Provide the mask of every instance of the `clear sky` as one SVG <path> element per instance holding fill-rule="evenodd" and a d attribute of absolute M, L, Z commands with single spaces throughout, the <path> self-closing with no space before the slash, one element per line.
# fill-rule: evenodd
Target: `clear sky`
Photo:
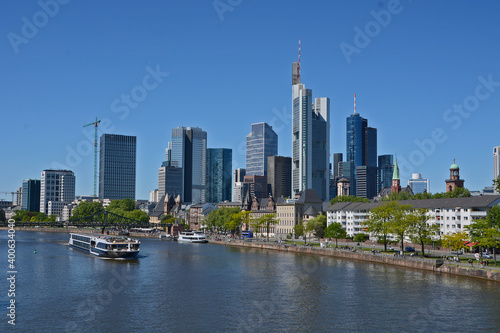
<path fill-rule="evenodd" d="M 75 172 L 77 196 L 93 194 L 93 128 L 82 126 L 100 118 L 103 132 L 137 136 L 137 199 L 148 199 L 149 191 L 157 188 L 158 169 L 165 158 L 165 149 L 171 138 L 171 129 L 180 126 L 200 127 L 208 133 L 208 148 L 233 148 L 233 168 L 245 167 L 245 136 L 250 132 L 252 123 L 266 122 L 272 125 L 279 136 L 279 155 L 291 156 L 291 80 L 292 62 L 297 60 L 298 40 L 302 40 L 302 82 L 313 91 L 313 97 L 329 97 L 331 101 L 331 153 L 345 152 L 345 123 L 353 108 L 353 94 L 357 93 L 357 110 L 378 132 L 378 154 L 396 154 L 401 168 L 402 185 L 406 183 L 412 171 L 431 179 L 431 192 L 445 192 L 444 182 L 455 157 L 467 189 L 478 190 L 491 185 L 493 176 L 492 147 L 499 145 L 500 67 L 500 3 L 494 0 L 474 1 L 294 1 L 235 0 L 173 1 L 71 1 L 65 0 L 17 1 L 9 0 L 0 2 L 0 108 L 2 123 L 2 145 L 0 169 L 0 191 L 15 191 L 25 178 L 40 178 L 43 169 L 68 167 Z M 0 199 L 10 200 L 10 196 L 1 194 Z"/>

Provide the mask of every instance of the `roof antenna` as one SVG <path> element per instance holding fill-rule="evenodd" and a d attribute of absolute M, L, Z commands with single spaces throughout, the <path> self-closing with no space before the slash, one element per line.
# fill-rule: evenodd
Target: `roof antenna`
<path fill-rule="evenodd" d="M 297 68 L 299 83 L 300 81 L 300 73 L 301 57 L 301 40 L 299 37 L 299 41 L 298 56 L 298 64 Z"/>
<path fill-rule="evenodd" d="M 354 93 L 354 114 L 356 114 L 356 93 Z"/>

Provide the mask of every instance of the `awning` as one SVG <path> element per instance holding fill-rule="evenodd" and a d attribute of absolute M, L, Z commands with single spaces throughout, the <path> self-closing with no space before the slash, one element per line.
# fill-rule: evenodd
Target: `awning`
<path fill-rule="evenodd" d="M 465 245 L 471 247 L 476 245 L 479 243 L 477 242 L 470 242 Z"/>

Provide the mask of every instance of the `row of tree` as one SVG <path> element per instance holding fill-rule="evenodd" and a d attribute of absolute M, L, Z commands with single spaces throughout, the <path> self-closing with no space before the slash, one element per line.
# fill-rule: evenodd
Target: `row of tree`
<path fill-rule="evenodd" d="M 56 220 L 56 215 L 52 215 L 48 216 L 46 214 L 39 212 L 32 212 L 25 210 L 15 210 L 13 215 L 12 218 L 17 222 L 55 222 Z"/>
<path fill-rule="evenodd" d="M 91 221 L 94 218 L 85 218 L 87 217 L 107 211 L 126 218 L 146 223 L 150 222 L 148 213 L 136 208 L 136 201 L 131 199 L 123 199 L 121 200 L 113 200 L 105 209 L 101 202 L 81 202 L 77 207 L 73 209 L 73 214 L 71 220 L 83 219 Z M 119 218 L 112 216 L 108 216 L 109 223 L 113 223 L 119 220 Z M 101 217 L 96 217 L 94 221 L 100 221 Z"/>

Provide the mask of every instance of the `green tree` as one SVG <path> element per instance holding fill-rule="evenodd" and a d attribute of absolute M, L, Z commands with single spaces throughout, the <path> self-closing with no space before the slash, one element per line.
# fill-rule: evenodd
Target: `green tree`
<path fill-rule="evenodd" d="M 445 192 L 437 193 L 433 194 L 432 197 L 433 199 L 446 198 L 453 198 L 470 197 L 471 195 L 470 191 L 468 189 L 464 188 L 456 187 L 455 189 L 449 192 Z"/>
<path fill-rule="evenodd" d="M 294 228 L 294 232 L 296 237 L 304 236 L 304 226 L 302 221 L 295 225 Z"/>
<path fill-rule="evenodd" d="M 409 213 L 412 207 L 411 205 L 402 205 L 396 202 L 391 202 L 389 207 L 392 211 L 392 218 L 390 221 L 390 233 L 395 234 L 401 245 L 401 251 L 405 252 L 404 251 L 404 242 L 405 238 L 408 234 L 411 228 L 411 219 Z"/>
<path fill-rule="evenodd" d="M 466 242 L 470 239 L 466 232 L 462 231 L 463 232 L 457 232 L 448 234 L 443 236 L 442 241 L 443 246 L 451 249 L 457 251 L 457 256 L 459 255 L 461 250 L 467 246 L 465 246 Z"/>
<path fill-rule="evenodd" d="M 383 201 L 393 201 L 408 200 L 412 199 L 412 195 L 410 193 L 406 192 L 392 192 L 387 196 L 389 197 L 384 197 L 380 200 Z"/>
<path fill-rule="evenodd" d="M 358 197 L 351 195 L 348 196 L 338 196 L 330 200 L 330 204 L 334 205 L 332 204 L 339 202 L 362 202 L 369 203 L 370 201 L 370 200 L 366 198 Z"/>
<path fill-rule="evenodd" d="M 72 217 L 71 219 L 83 218 L 84 217 L 91 216 L 95 214 L 100 213 L 104 211 L 104 208 L 101 202 L 81 202 L 78 206 L 73 209 L 72 213 Z M 97 220 L 97 219 L 101 217 L 94 217 L 93 220 Z M 89 222 L 93 219 L 89 217 Z"/>
<path fill-rule="evenodd" d="M 310 219 L 306 224 L 305 230 L 309 232 L 313 232 L 314 236 L 318 238 L 318 239 L 323 238 L 324 238 L 325 234 L 325 230 L 327 226 L 327 219 L 326 215 L 322 214 L 320 214 L 314 218 Z"/>
<path fill-rule="evenodd" d="M 230 225 L 233 225 L 238 228 L 242 225 L 244 224 L 245 226 L 245 230 L 249 230 L 249 226 L 251 218 L 250 215 L 251 215 L 251 211 L 246 211 L 244 210 L 237 213 L 232 214 L 231 216 L 231 220 Z M 241 233 L 240 231 L 240 235 L 241 237 Z"/>
<path fill-rule="evenodd" d="M 337 244 L 338 238 L 345 238 L 346 236 L 346 231 L 347 230 L 343 229 L 342 224 L 338 222 L 333 222 L 335 223 L 332 223 L 326 228 L 325 233 L 325 237 L 328 238 L 335 238 L 336 243 L 335 247 L 339 246 Z"/>
<path fill-rule="evenodd" d="M 232 208 L 220 207 L 222 208 L 212 210 L 207 216 L 204 221 L 208 229 L 212 231 L 223 231 L 230 230 L 230 223 L 233 214 L 237 214 L 240 210 L 239 208 Z"/>
<path fill-rule="evenodd" d="M 261 216 L 255 220 L 254 220 L 252 224 L 253 224 L 254 230 L 258 230 L 261 228 L 265 228 L 266 230 L 266 235 L 267 241 L 269 238 L 269 234 L 270 226 L 278 223 L 278 220 L 274 217 L 276 217 L 276 213 L 269 213 L 271 214 L 266 214 Z"/>
<path fill-rule="evenodd" d="M 497 192 L 500 192 L 500 176 L 497 177 L 497 178 L 493 180 L 493 185 Z"/>
<path fill-rule="evenodd" d="M 387 251 L 387 245 L 389 242 L 389 238 L 390 234 L 394 231 L 393 225 L 391 223 L 394 219 L 395 212 L 396 206 L 400 205 L 394 201 L 389 201 L 370 210 L 369 218 L 362 224 L 367 228 L 367 231 L 378 238 L 378 240 L 384 244 L 384 251 Z"/>
<path fill-rule="evenodd" d="M 124 211 L 131 211 L 135 210 L 136 206 L 136 204 L 135 200 L 129 199 L 123 199 L 121 200 L 115 200 L 111 201 L 111 202 L 106 209 L 106 210 L 114 213 L 119 215 L 121 215 L 115 212 L 119 211 L 121 212 Z"/>
<path fill-rule="evenodd" d="M 364 233 L 359 233 L 355 235 L 353 239 L 354 242 L 364 242 L 369 239 L 369 236 Z"/>
<path fill-rule="evenodd" d="M 5 211 L 2 209 L 0 209 L 0 222 L 4 223 L 6 222 L 6 218 Z"/>
<path fill-rule="evenodd" d="M 483 248 L 493 248 L 495 264 L 496 262 L 496 249 L 500 244 L 500 231 L 496 225 L 491 223 L 487 216 L 485 219 L 476 220 L 472 223 L 465 227 L 468 231 L 470 237 L 472 242 L 477 242 L 481 249 L 481 253 L 483 252 Z"/>
<path fill-rule="evenodd" d="M 428 217 L 426 209 L 416 209 L 409 214 L 408 218 L 410 222 L 410 228 L 409 232 L 411 238 L 414 243 L 418 243 L 421 245 L 422 255 L 425 256 L 425 251 L 424 244 L 432 241 L 434 236 L 439 235 L 440 228 L 438 224 L 428 224 L 429 217 Z"/>

